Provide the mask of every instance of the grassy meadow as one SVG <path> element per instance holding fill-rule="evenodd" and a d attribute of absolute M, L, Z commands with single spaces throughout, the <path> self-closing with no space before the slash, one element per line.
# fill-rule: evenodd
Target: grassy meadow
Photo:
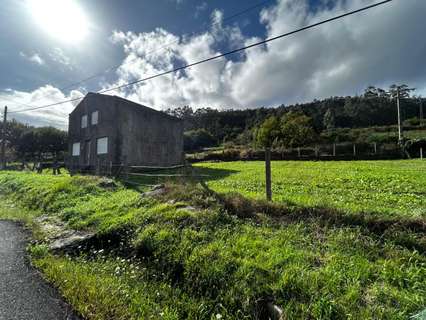
<path fill-rule="evenodd" d="M 302 161 L 272 161 L 272 182 L 273 200 L 290 205 L 307 207 L 318 206 L 329 208 L 335 208 L 354 213 L 360 212 L 373 213 L 387 217 L 396 217 L 400 216 L 416 218 L 426 218 L 426 161 L 416 160 L 402 160 L 398 161 L 336 161 L 324 162 Z M 210 187 L 220 193 L 236 192 L 253 199 L 264 199 L 265 193 L 264 162 L 250 162 L 238 161 L 238 162 L 204 163 L 196 164 L 197 171 L 211 176 L 207 182 Z"/>
<path fill-rule="evenodd" d="M 0 172 L 0 218 L 23 220 L 30 224 L 40 215 L 47 215 L 49 219 L 63 222 L 69 229 L 96 231 L 97 241 L 71 254 L 49 251 L 41 233 L 37 234 L 38 242 L 29 248 L 34 263 L 85 319 L 265 319 L 265 305 L 270 301 L 282 308 L 286 319 L 406 319 L 426 309 L 426 234 L 424 226 L 425 201 L 416 195 L 426 192 L 423 163 L 414 161 L 401 162 L 273 163 L 275 200 L 273 216 L 268 213 L 268 204 L 261 203 L 252 214 L 238 215 L 241 199 L 232 193 L 239 192 L 253 199 L 262 197 L 262 162 L 198 164 L 198 170 L 210 175 L 208 184 L 235 205 L 234 210 L 196 183 L 167 183 L 167 193 L 156 198 L 142 197 L 137 190 L 127 188 L 118 181 L 116 187 L 105 186 L 101 179 L 93 177 L 40 175 L 22 172 Z M 338 218 L 339 212 L 332 208 L 340 208 L 361 216 L 361 211 L 371 211 L 394 216 L 394 222 L 386 224 L 378 220 L 360 220 L 356 223 Z M 302 209 L 320 204 L 329 207 L 333 215 L 312 208 Z M 404 201 L 379 196 L 381 190 L 388 195 L 402 195 Z M 390 188 L 396 181 L 399 185 L 394 189 Z"/>

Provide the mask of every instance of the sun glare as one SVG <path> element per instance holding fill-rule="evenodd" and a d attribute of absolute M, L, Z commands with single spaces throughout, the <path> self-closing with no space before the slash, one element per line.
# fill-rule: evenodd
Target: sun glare
<path fill-rule="evenodd" d="M 86 15 L 75 0 L 29 0 L 30 8 L 32 14 L 37 22 L 48 34 L 65 42 L 75 42 L 80 41 L 85 38 L 89 30 L 89 22 Z"/>

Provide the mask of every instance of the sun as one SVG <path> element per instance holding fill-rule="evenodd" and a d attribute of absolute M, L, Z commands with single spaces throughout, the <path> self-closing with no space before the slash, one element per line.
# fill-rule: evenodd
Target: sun
<path fill-rule="evenodd" d="M 87 35 L 89 31 L 89 22 L 86 15 L 75 0 L 28 0 L 29 2 L 30 11 L 39 25 L 51 36 L 66 42 L 78 42 L 84 39 Z"/>

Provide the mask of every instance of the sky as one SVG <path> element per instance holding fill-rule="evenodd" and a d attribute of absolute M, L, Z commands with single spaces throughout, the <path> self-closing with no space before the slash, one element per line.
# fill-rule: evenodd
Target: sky
<path fill-rule="evenodd" d="M 8 105 L 11 118 L 36 126 L 51 125 L 63 129 L 67 129 L 68 115 L 79 101 L 62 104 L 29 112 L 12 112 L 81 97 L 88 92 L 100 91 L 163 72 L 305 26 L 380 1 L 373 0 L 163 0 L 0 0 L 0 106 Z M 382 6 L 242 52 L 129 87 L 108 92 L 159 110 L 189 105 L 195 108 L 240 109 L 286 105 L 335 96 L 358 95 L 369 85 L 386 87 L 394 83 L 404 83 L 417 89 L 416 94 L 426 95 L 426 42 L 423 37 L 426 26 L 426 0 L 394 0 Z M 95 75 L 91 80 L 74 85 L 82 80 Z"/>

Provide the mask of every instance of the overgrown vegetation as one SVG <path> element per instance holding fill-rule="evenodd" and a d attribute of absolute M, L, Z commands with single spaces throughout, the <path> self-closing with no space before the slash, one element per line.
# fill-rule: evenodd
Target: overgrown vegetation
<path fill-rule="evenodd" d="M 268 215 L 268 204 L 258 205 L 256 210 L 249 209 L 245 218 L 235 216 L 232 207 L 239 212 L 246 206 L 256 206 L 249 200 L 228 195 L 217 196 L 194 184 L 167 184 L 166 193 L 158 198 L 141 197 L 139 193 L 125 188 L 119 184 L 115 187 L 104 183 L 101 179 L 81 176 L 70 177 L 9 172 L 0 174 L 1 215 L 14 216 L 10 203 L 20 204 L 30 217 L 42 214 L 61 219 L 70 228 L 97 231 L 97 239 L 72 254 L 49 253 L 42 241 L 31 249 L 34 262 L 81 314 L 90 319 L 245 319 L 265 318 L 265 305 L 269 300 L 282 307 L 287 319 L 405 319 L 426 307 L 426 256 L 420 245 L 416 250 L 411 244 L 425 241 L 424 229 L 413 227 L 397 226 L 390 232 L 349 223 L 343 224 L 335 218 L 328 218 L 313 209 L 306 215 L 293 214 L 303 209 L 295 205 L 274 205 L 274 215 Z M 425 192 L 426 186 L 418 184 L 419 192 Z M 216 170 L 209 165 L 210 174 Z M 380 188 L 384 185 L 375 185 L 371 188 Z M 307 178 L 312 173 L 307 169 Z M 336 199 L 341 195 L 335 191 Z"/>

